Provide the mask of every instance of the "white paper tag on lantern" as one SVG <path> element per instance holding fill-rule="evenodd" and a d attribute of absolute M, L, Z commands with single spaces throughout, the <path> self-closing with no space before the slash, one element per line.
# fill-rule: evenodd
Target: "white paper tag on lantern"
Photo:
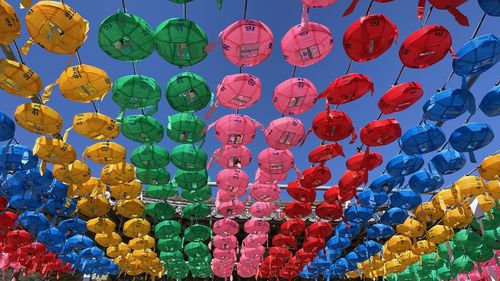
<path fill-rule="evenodd" d="M 495 270 L 494 267 L 490 266 L 487 267 L 490 274 L 491 280 L 498 281 L 498 278 Z"/>
<path fill-rule="evenodd" d="M 484 218 L 484 213 L 480 206 L 478 201 L 477 198 L 474 198 L 470 204 L 470 206 L 476 219 L 478 220 Z"/>
<path fill-rule="evenodd" d="M 450 245 L 449 242 L 445 242 L 447 243 L 445 244 L 447 249 L 448 254 L 450 258 L 450 260 L 453 260 L 454 258 L 452 250 Z"/>

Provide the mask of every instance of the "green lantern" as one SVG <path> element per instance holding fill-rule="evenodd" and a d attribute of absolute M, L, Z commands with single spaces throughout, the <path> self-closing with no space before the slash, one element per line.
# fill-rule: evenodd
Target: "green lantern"
<path fill-rule="evenodd" d="M 472 231 L 466 229 L 462 229 L 454 235 L 453 240 L 454 244 L 459 247 L 464 247 L 465 249 L 478 247 L 482 242 L 482 238 L 476 233 Z"/>
<path fill-rule="evenodd" d="M 175 182 L 183 189 L 192 190 L 196 190 L 206 186 L 208 183 L 208 172 L 205 170 L 193 171 L 189 171 L 177 170 L 174 177 Z"/>
<path fill-rule="evenodd" d="M 124 119 L 121 129 L 122 134 L 127 138 L 138 143 L 149 144 L 160 142 L 163 138 L 164 134 L 164 129 L 160 122 L 152 117 L 144 115 L 127 115 Z"/>
<path fill-rule="evenodd" d="M 480 262 L 484 262 L 489 260 L 493 258 L 494 254 L 493 250 L 484 244 L 483 244 L 479 246 L 471 249 L 467 249 L 467 254 L 473 261 Z"/>
<path fill-rule="evenodd" d="M 177 251 L 182 250 L 182 246 L 183 242 L 181 238 L 179 236 L 175 236 L 175 237 L 159 239 L 157 243 L 157 247 L 160 251 L 169 252 Z"/>
<path fill-rule="evenodd" d="M 198 224 L 195 224 L 185 229 L 184 234 L 184 238 L 186 241 L 195 242 L 202 242 L 206 241 L 210 239 L 212 234 L 211 228 L 207 226 Z"/>
<path fill-rule="evenodd" d="M 115 103 L 121 107 L 121 116 L 125 108 L 132 109 L 142 109 L 151 108 L 148 113 L 148 115 L 152 115 L 157 111 L 157 107 L 161 97 L 161 89 L 159 84 L 151 77 L 140 75 L 127 75 L 118 79 L 113 83 L 112 92 L 112 98 Z"/>
<path fill-rule="evenodd" d="M 199 117 L 195 115 L 187 113 L 179 113 L 168 117 L 167 134 L 170 139 L 178 143 L 196 143 L 204 139 L 205 135 L 204 131 L 206 126 L 203 120 Z"/>
<path fill-rule="evenodd" d="M 184 72 L 173 77 L 169 80 L 166 92 L 166 97 L 168 102 L 173 109 L 180 112 L 194 112 L 202 109 L 211 101 L 213 96 L 205 79 L 198 75 L 190 72 Z"/>
<path fill-rule="evenodd" d="M 473 270 L 474 268 L 474 263 L 471 258 L 466 255 L 460 255 L 462 256 L 454 257 L 456 258 L 452 261 L 450 269 L 452 273 L 458 274 L 459 273 L 467 273 Z"/>
<path fill-rule="evenodd" d="M 181 197 L 189 201 L 196 202 L 202 202 L 210 199 L 212 195 L 212 188 L 208 185 L 196 190 L 190 190 L 182 189 Z"/>
<path fill-rule="evenodd" d="M 210 266 L 211 260 L 211 255 L 206 255 L 208 256 L 200 257 L 188 257 L 188 263 L 190 268 L 195 268 L 193 267 L 200 268 L 200 267 L 203 268 L 207 266 L 207 265 Z"/>
<path fill-rule="evenodd" d="M 176 18 L 171 18 L 161 23 L 156 30 L 155 35 L 155 46 L 158 53 L 161 57 L 170 63 L 179 67 L 193 65 L 204 59 L 207 55 L 205 49 L 208 44 L 208 38 L 205 32 L 194 22 L 186 19 Z"/>
<path fill-rule="evenodd" d="M 201 257 L 206 256 L 209 254 L 209 250 L 207 245 L 201 242 L 191 242 L 184 246 L 184 253 L 190 257 Z"/>
<path fill-rule="evenodd" d="M 189 270 L 185 262 L 181 262 L 183 263 L 170 264 L 167 266 L 165 266 L 167 269 L 165 274 L 173 279 L 179 279 L 177 280 L 183 279 L 187 277 L 189 273 Z"/>
<path fill-rule="evenodd" d="M 138 168 L 149 169 L 161 168 L 167 166 L 170 160 L 170 156 L 167 150 L 160 146 L 156 145 L 144 145 L 134 149 L 131 154 L 130 160 L 132 164 Z"/>
<path fill-rule="evenodd" d="M 169 238 L 174 237 L 179 235 L 181 231 L 181 226 L 179 222 L 172 220 L 167 220 L 157 224 L 155 227 L 155 236 L 158 238 Z"/>
<path fill-rule="evenodd" d="M 492 216 L 488 215 L 481 219 L 482 221 L 483 226 L 484 230 L 490 230 L 495 229 L 500 226 L 500 210 L 497 206 L 491 210 L 491 215 Z M 481 230 L 478 222 L 477 219 L 474 219 L 471 224 L 472 227 L 477 230 Z"/>
<path fill-rule="evenodd" d="M 119 12 L 106 18 L 100 25 L 98 33 L 98 41 L 99 47 L 111 57 L 119 60 L 132 62 L 142 60 L 151 55 L 154 49 L 154 43 L 155 43 L 153 30 L 145 20 L 137 16 L 121 12 Z"/>
<path fill-rule="evenodd" d="M 438 275 L 441 280 L 452 280 L 455 276 L 452 275 L 449 268 L 445 265 L 442 266 L 436 270 L 436 271 Z"/>
<path fill-rule="evenodd" d="M 177 146 L 172 149 L 171 158 L 172 163 L 178 168 L 182 170 L 189 171 L 195 171 L 205 169 L 207 164 L 208 157 L 205 151 L 198 146 L 191 144 L 182 144 Z"/>
<path fill-rule="evenodd" d="M 184 217 L 192 217 L 196 219 L 205 218 L 209 216 L 210 214 L 210 207 L 208 204 L 198 203 L 192 203 L 187 205 L 183 208 L 182 213 Z"/>
<path fill-rule="evenodd" d="M 165 266 L 174 267 L 175 265 L 179 265 L 176 263 L 185 263 L 184 260 L 184 256 L 181 251 L 172 251 L 170 252 L 160 252 L 160 258 L 165 264 Z"/>
<path fill-rule="evenodd" d="M 440 268 L 444 263 L 444 261 L 438 257 L 437 253 L 433 252 L 435 253 L 430 253 L 422 256 L 421 262 L 421 266 L 423 269 L 427 269 L 434 270 Z"/>
<path fill-rule="evenodd" d="M 151 203 L 146 205 L 145 208 L 145 213 L 156 221 L 159 221 L 171 219 L 175 214 L 175 208 L 169 204 L 164 202 L 154 202 L 156 203 Z"/>
<path fill-rule="evenodd" d="M 483 239 L 483 243 L 487 246 L 493 249 L 500 249 L 500 227 L 497 227 L 497 228 L 490 230 L 485 230 Z"/>
<path fill-rule="evenodd" d="M 137 168 L 136 171 L 136 175 L 137 179 L 141 181 L 143 184 L 156 185 L 163 185 L 169 183 L 170 179 L 170 173 L 164 168 L 151 169 L 147 169 Z"/>
<path fill-rule="evenodd" d="M 178 194 L 178 188 L 177 186 L 172 184 L 173 183 L 166 183 L 168 184 L 160 185 L 150 185 L 147 187 L 145 192 L 148 197 L 159 199 L 166 199 L 166 198 L 174 196 Z"/>

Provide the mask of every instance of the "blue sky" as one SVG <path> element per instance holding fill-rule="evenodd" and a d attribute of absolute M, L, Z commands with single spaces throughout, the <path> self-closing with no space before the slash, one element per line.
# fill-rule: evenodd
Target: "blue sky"
<path fill-rule="evenodd" d="M 258 66 L 246 68 L 242 70 L 260 78 L 263 86 L 262 98 L 253 107 L 239 111 L 256 119 L 266 126 L 272 120 L 282 116 L 272 105 L 272 95 L 274 87 L 291 76 L 293 67 L 283 60 L 279 42 L 289 28 L 300 22 L 302 7 L 299 0 L 248 0 L 248 19 L 259 19 L 270 27 L 274 35 L 274 49 L 271 57 Z M 370 62 L 354 63 L 350 72 L 358 72 L 369 76 L 375 84 L 374 96 L 367 95 L 339 108 L 351 116 L 358 133 L 360 128 L 378 116 L 377 101 L 393 83 L 401 67 L 398 55 L 400 44 L 407 36 L 422 25 L 416 16 L 417 1 L 397 0 L 389 3 L 374 3 L 370 13 L 383 13 L 398 26 L 399 36 L 397 43 L 381 56 Z M 243 17 L 244 0 L 226 0 L 221 11 L 217 9 L 216 0 L 197 0 L 187 4 L 187 17 L 200 25 L 207 33 L 210 41 L 218 43 L 217 48 L 203 61 L 188 69 L 206 78 L 213 92 L 224 76 L 238 72 L 240 68 L 230 63 L 222 54 L 218 35 L 226 26 Z M 365 14 L 369 1 L 363 0 L 349 17 L 340 17 L 351 1 L 339 1 L 330 7 L 310 10 L 310 20 L 326 25 L 332 32 L 334 40 L 334 50 L 322 61 L 309 67 L 297 69 L 296 76 L 310 79 L 319 91 L 324 90 L 335 78 L 344 74 L 349 62 L 342 45 L 343 34 L 347 27 L 359 17 Z M 105 54 L 97 45 L 97 32 L 101 21 L 121 8 L 121 1 L 97 0 L 75 1 L 67 0 L 68 4 L 90 22 L 90 29 L 87 40 L 80 50 L 82 62 L 102 68 L 107 72 L 113 81 L 122 76 L 132 74 L 132 64 L 115 60 Z M 418 81 L 425 88 L 424 96 L 417 104 L 403 112 L 390 115 L 399 121 L 404 131 L 417 125 L 422 116 L 422 104 L 442 86 L 451 70 L 451 56 L 446 56 L 442 61 L 426 69 L 405 69 L 399 82 Z M 456 51 L 470 38 L 483 13 L 476 0 L 470 0 L 459 8 L 469 18 L 470 27 L 460 26 L 447 11 L 434 10 L 427 24 L 443 24 L 453 35 L 453 47 Z M 25 60 L 26 64 L 40 75 L 45 86 L 56 80 L 67 64 L 69 56 L 52 54 L 34 45 Z M 182 17 L 182 6 L 168 1 L 130 1 L 126 3 L 129 12 L 143 18 L 155 29 L 164 20 L 174 17 Z M 182 71 L 154 54 L 137 64 L 138 74 L 150 76 L 158 81 L 164 94 L 168 80 Z M 73 103 L 63 98 L 56 87 L 48 105 L 57 110 L 64 118 L 64 129 L 70 126 L 75 114 L 93 111 L 92 105 Z M 499 65 L 481 76 L 471 90 L 478 104 L 484 95 L 492 88 L 499 77 Z M 321 142 L 312 133 L 304 146 L 292 149 L 299 169 L 310 167 L 306 154 Z M 384 156 L 384 164 L 369 174 L 371 180 L 382 172 L 387 161 L 398 153 L 399 147 L 395 142 L 384 147 L 372 148 Z M 258 132 L 256 139 L 249 147 L 254 153 L 254 162 L 244 170 L 253 178 L 257 166 L 256 155 L 267 146 L 262 132 Z M 29 100 L 4 94 L 1 110 L 12 117 L 16 107 Z M 345 158 L 336 158 L 328 163 L 333 176 L 329 184 L 336 183 L 345 170 Z M 108 94 L 104 101 L 99 104 L 100 112 L 113 117 L 117 116 L 119 109 Z M 174 114 L 163 94 L 158 112 L 153 116 L 165 125 L 168 115 Z M 478 34 L 498 33 L 499 19 L 487 16 Z M 68 142 L 76 148 L 79 154 L 93 142 L 72 132 Z M 310 111 L 297 117 L 309 128 L 313 117 L 324 108 L 322 100 Z M 37 136 L 18 127 L 16 137 L 23 145 L 32 146 Z M 470 121 L 483 121 L 488 123 L 498 135 L 500 123 L 479 111 Z M 475 153 L 478 160 L 492 153 L 500 147 L 499 136 L 490 145 Z M 455 120 L 446 123 L 442 128 L 447 136 L 468 117 L 467 113 Z M 210 154 L 220 145 L 214 137 L 212 129 L 203 148 Z M 469 162 L 462 171 L 446 177 L 447 185 L 473 168 L 475 164 Z M 348 139 L 341 142 L 347 157 L 351 156 L 360 142 L 349 146 Z M 235 112 L 220 106 L 207 124 L 226 114 Z M 128 152 L 139 145 L 121 136 L 116 140 L 126 146 Z M 165 136 L 160 144 L 170 151 L 176 144 Z M 29 37 L 23 23 L 22 37 L 16 40 L 21 47 Z M 448 87 L 459 87 L 461 80 L 456 76 L 449 82 Z M 212 179 L 221 168 L 215 163 L 209 171 Z M 93 176 L 99 176 L 101 166 L 92 165 Z M 18 15 L 23 22 L 27 10 L 18 10 Z M 167 168 L 173 175 L 175 168 L 171 163 Z M 287 180 L 294 180 L 295 174 L 291 171 Z M 125 114 L 136 114 L 140 111 L 127 110 Z M 435 153 L 423 156 L 426 160 L 430 159 Z M 206 109 L 197 113 L 204 116 Z M 283 194 L 282 199 L 289 199 L 288 195 Z M 14 6 L 18 1 L 10 1 Z"/>

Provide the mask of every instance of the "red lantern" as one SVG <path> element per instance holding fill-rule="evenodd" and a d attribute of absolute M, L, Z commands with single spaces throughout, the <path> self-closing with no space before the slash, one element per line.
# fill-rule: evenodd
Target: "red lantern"
<path fill-rule="evenodd" d="M 339 181 L 338 185 L 341 192 L 344 190 L 348 190 L 355 189 L 360 186 L 364 183 L 365 185 L 368 181 L 368 172 L 364 170 L 356 171 L 347 170 L 343 175 Z"/>
<path fill-rule="evenodd" d="M 373 96 L 374 88 L 373 83 L 368 76 L 358 73 L 352 73 L 341 76 L 336 79 L 328 86 L 326 90 L 321 93 L 318 98 L 327 98 L 327 102 L 330 104 L 344 104 L 355 100 L 360 98 L 364 95 L 370 91 Z"/>
<path fill-rule="evenodd" d="M 345 11 L 342 16 L 344 17 L 351 14 L 353 12 L 357 5 L 359 1 L 360 0 L 352 0 L 352 1 L 350 5 Z M 385 3 L 395 1 L 393 0 L 374 0 L 377 2 L 381 3 Z"/>
<path fill-rule="evenodd" d="M 351 135 L 351 139 L 349 143 L 354 143 L 357 137 L 353 126 L 351 118 L 345 113 L 341 111 L 335 110 L 326 110 L 328 111 L 323 111 L 314 117 L 313 122 L 312 129 L 317 136 L 321 139 L 327 141 L 339 141 L 344 139 Z"/>
<path fill-rule="evenodd" d="M 406 67 L 413 68 L 425 68 L 434 64 L 441 60 L 449 52 L 453 54 L 451 47 L 452 45 L 452 39 L 451 35 L 445 27 L 440 25 L 428 25 L 414 32 L 404 40 L 399 51 L 399 56 L 402 62 Z"/>
<path fill-rule="evenodd" d="M 5 211 L 7 212 L 0 214 L 0 229 L 6 229 L 13 228 L 15 223 L 16 222 L 18 218 L 17 214 L 14 213 L 9 211 Z"/>
<path fill-rule="evenodd" d="M 292 249 L 296 249 L 297 247 L 297 242 L 295 236 L 290 235 L 286 235 L 279 233 L 281 234 L 276 234 L 272 239 L 272 244 L 273 246 L 282 247 L 288 247 Z"/>
<path fill-rule="evenodd" d="M 322 185 L 327 183 L 331 178 L 331 173 L 329 168 L 325 166 L 314 166 L 316 167 L 312 167 L 305 169 L 302 173 L 302 177 L 299 182 L 302 187 L 309 188 L 314 188 Z"/>
<path fill-rule="evenodd" d="M 373 60 L 381 55 L 390 48 L 397 38 L 398 34 L 397 26 L 390 21 L 387 17 L 382 14 L 374 14 L 359 18 L 352 25 L 348 27 L 344 34 L 343 43 L 346 54 L 354 61 L 360 62 Z"/>
<path fill-rule="evenodd" d="M 311 237 L 307 237 L 305 241 L 303 243 L 302 248 L 307 252 L 316 252 L 324 248 L 326 244 L 324 239 L 323 238 Z"/>
<path fill-rule="evenodd" d="M 296 180 L 289 183 L 287 189 L 288 194 L 294 199 L 301 202 L 313 203 L 314 202 L 316 197 L 316 193 L 315 189 L 301 187 L 299 180 Z"/>
<path fill-rule="evenodd" d="M 342 145 L 341 145 L 337 143 L 332 143 L 334 144 L 324 144 L 319 146 L 309 153 L 309 154 L 308 158 L 311 163 L 323 163 L 340 155 L 344 157 L 345 157 Z"/>
<path fill-rule="evenodd" d="M 457 22 L 461 25 L 465 26 L 469 26 L 468 20 L 466 16 L 458 10 L 458 6 L 462 5 L 464 3 L 468 0 L 429 0 L 430 4 L 434 6 L 434 8 L 444 10 L 448 10 L 454 17 Z M 419 0 L 418 5 L 418 10 L 417 15 L 419 20 L 421 20 L 425 11 L 426 0 Z"/>
<path fill-rule="evenodd" d="M 276 260 L 282 260 L 283 263 L 285 263 L 292 257 L 292 253 L 287 249 L 283 247 L 279 246 L 269 247 L 269 254 L 270 256 L 274 256 Z"/>
<path fill-rule="evenodd" d="M 308 252 L 306 251 L 302 248 L 296 252 L 295 257 L 297 261 L 297 262 L 304 265 L 310 262 L 317 256 L 317 252 Z"/>
<path fill-rule="evenodd" d="M 346 162 L 346 166 L 348 170 L 357 171 L 362 170 L 366 170 L 370 171 L 381 165 L 383 161 L 382 154 L 375 152 L 369 152 L 367 153 L 359 152 L 350 157 Z"/>
<path fill-rule="evenodd" d="M 280 227 L 280 232 L 285 235 L 296 236 L 297 236 L 301 235 L 304 231 L 306 227 L 306 225 L 304 221 L 300 219 L 292 219 L 285 221 Z"/>
<path fill-rule="evenodd" d="M 381 146 L 389 144 L 396 140 L 401 136 L 402 132 L 399 122 L 393 118 L 389 118 L 384 120 L 376 120 L 372 121 L 362 128 L 360 136 L 362 143 L 368 146 Z"/>
<path fill-rule="evenodd" d="M 343 217 L 343 209 L 336 204 L 332 204 L 327 202 L 321 202 L 316 208 L 316 214 L 319 218 L 327 220 L 336 220 Z"/>
<path fill-rule="evenodd" d="M 288 217 L 293 218 L 302 218 L 306 217 L 310 215 L 312 211 L 311 205 L 309 203 L 299 202 L 295 201 L 295 202 L 288 203 L 284 209 L 284 212 Z"/>
<path fill-rule="evenodd" d="M 323 239 L 327 237 L 332 233 L 333 229 L 332 225 L 328 222 L 323 222 L 319 221 L 312 224 L 306 228 L 306 235 L 312 237 L 323 238 Z"/>
<path fill-rule="evenodd" d="M 417 82 L 406 82 L 391 87 L 380 99 L 378 103 L 379 108 L 383 114 L 389 114 L 402 111 L 408 108 L 417 102 L 421 98 L 423 94 L 423 90 L 421 85 Z"/>

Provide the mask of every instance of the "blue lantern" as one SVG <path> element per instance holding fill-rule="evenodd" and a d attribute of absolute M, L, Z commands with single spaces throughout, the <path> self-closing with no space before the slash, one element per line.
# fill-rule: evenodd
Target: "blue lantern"
<path fill-rule="evenodd" d="M 500 59 L 500 39 L 493 34 L 486 34 L 472 39 L 466 43 L 457 51 L 455 55 L 457 58 L 453 60 L 453 71 L 458 75 L 464 77 L 475 75 L 479 75 L 494 66 Z"/>
<path fill-rule="evenodd" d="M 379 192 L 383 191 L 385 192 L 389 192 L 397 186 L 401 187 L 403 185 L 404 181 L 404 176 L 392 176 L 387 173 L 383 173 L 374 180 L 372 182 L 369 187 L 373 192 Z"/>
<path fill-rule="evenodd" d="M 72 236 L 77 234 L 81 234 L 82 235 L 86 233 L 87 229 L 86 223 L 85 221 L 78 218 L 70 218 L 59 222 L 58 227 L 60 231 L 64 233 L 68 236 Z"/>
<path fill-rule="evenodd" d="M 444 180 L 442 176 L 437 173 L 430 171 L 424 170 L 420 170 L 411 177 L 409 181 L 409 185 L 412 190 L 418 193 L 425 193 L 433 191 L 438 189 L 444 184 Z"/>
<path fill-rule="evenodd" d="M 394 176 L 403 176 L 412 174 L 419 170 L 424 164 L 424 160 L 419 154 L 409 155 L 402 153 L 394 157 L 387 163 L 386 167 L 386 171 L 389 175 Z"/>
<path fill-rule="evenodd" d="M 38 162 L 38 157 L 34 155 L 31 149 L 25 146 L 17 144 L 6 145 L 0 146 L 0 171 L 14 172 L 32 169 L 36 167 Z"/>
<path fill-rule="evenodd" d="M 11 140 L 14 138 L 15 132 L 15 124 L 13 120 L 5 114 L 1 112 L 0 113 L 0 141 L 6 141 Z"/>
<path fill-rule="evenodd" d="M 380 223 L 385 224 L 393 227 L 404 222 L 408 216 L 408 212 L 405 210 L 401 208 L 397 207 L 393 207 L 387 210 L 386 210 L 384 214 L 380 217 Z"/>
<path fill-rule="evenodd" d="M 430 160 L 429 165 L 430 169 L 440 174 L 451 174 L 459 170 L 464 167 L 466 163 L 466 159 L 464 154 L 455 150 L 451 149 L 444 149 L 435 156 Z"/>
<path fill-rule="evenodd" d="M 370 189 L 366 189 L 360 193 L 358 193 L 358 199 L 362 207 L 370 208 L 371 209 L 375 209 L 382 205 L 388 200 L 388 196 L 386 192 L 383 191 L 379 192 L 374 192 Z"/>
<path fill-rule="evenodd" d="M 385 239 L 393 236 L 395 232 L 393 228 L 391 226 L 383 224 L 373 224 L 367 231 L 367 238 L 370 239 Z"/>
<path fill-rule="evenodd" d="M 460 152 L 469 152 L 470 162 L 476 163 L 476 159 L 473 152 L 488 145 L 494 138 L 494 133 L 490 126 L 485 123 L 477 123 L 475 122 L 462 125 L 453 132 L 450 137 L 450 145 L 456 150 Z"/>
<path fill-rule="evenodd" d="M 500 113 L 500 85 L 497 85 L 484 96 L 479 106 L 479 107 L 483 112 L 486 116 L 491 117 L 498 116 Z"/>
<path fill-rule="evenodd" d="M 475 101 L 474 97 L 470 91 L 466 89 L 453 89 L 455 90 L 448 89 L 434 95 L 423 105 L 424 119 L 441 122 L 457 118 L 467 111 L 471 114 L 474 114 L 476 110 Z"/>
<path fill-rule="evenodd" d="M 390 202 L 391 200 L 390 206 L 393 207 L 398 207 L 402 208 L 406 210 L 411 210 L 415 208 L 422 203 L 422 200 L 421 195 L 412 190 L 400 190 L 400 191 L 393 193 L 390 197 Z"/>
<path fill-rule="evenodd" d="M 408 130 L 402 136 L 399 140 L 399 144 L 402 150 L 407 154 L 423 154 L 431 152 L 437 149 L 442 146 L 446 142 L 446 138 L 442 130 L 438 126 L 427 124 L 423 124 Z"/>
<path fill-rule="evenodd" d="M 483 11 L 487 14 L 491 16 L 497 17 L 500 16 L 500 1 L 496 0 L 478 0 L 479 5 Z"/>

